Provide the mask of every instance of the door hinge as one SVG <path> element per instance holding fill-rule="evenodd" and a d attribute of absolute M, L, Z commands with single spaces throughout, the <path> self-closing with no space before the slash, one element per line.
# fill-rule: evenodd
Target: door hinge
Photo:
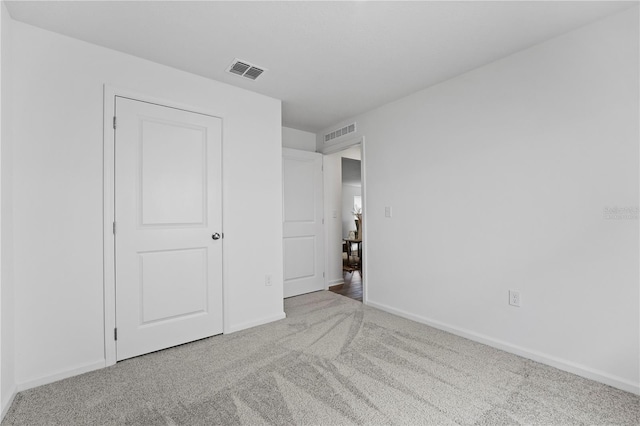
<path fill-rule="evenodd" d="M 326 223 L 325 222 L 324 218 L 322 218 L 322 224 Z"/>
<path fill-rule="evenodd" d="M 323 272 L 323 279 L 325 276 L 325 272 Z"/>
<path fill-rule="evenodd" d="M 114 220 L 113 225 L 113 233 L 115 236 L 116 232 L 116 223 Z"/>
<path fill-rule="evenodd" d="M 116 116 L 114 116 L 113 119 L 113 129 L 116 129 Z"/>
<path fill-rule="evenodd" d="M 114 328 L 114 340 L 117 341 L 117 328 Z"/>

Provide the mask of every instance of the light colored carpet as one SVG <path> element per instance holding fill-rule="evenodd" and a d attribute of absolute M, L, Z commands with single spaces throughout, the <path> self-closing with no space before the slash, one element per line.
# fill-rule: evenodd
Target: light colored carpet
<path fill-rule="evenodd" d="M 451 425 L 543 424 L 547 425 L 604 424 L 638 425 L 640 421 L 640 400 L 637 396 L 374 309 L 330 292 L 319 292 L 285 300 L 287 319 L 233 334 L 215 337 L 121 362 L 114 366 L 19 393 L 2 425 L 130 424 L 135 425 L 337 425 L 360 424 Z"/>

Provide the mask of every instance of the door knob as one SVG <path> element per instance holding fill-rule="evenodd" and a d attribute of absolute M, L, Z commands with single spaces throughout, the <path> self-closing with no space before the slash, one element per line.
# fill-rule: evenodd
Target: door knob
<path fill-rule="evenodd" d="M 214 233 L 212 236 L 213 241 L 214 240 L 217 240 L 221 238 L 220 234 L 218 233 Z"/>

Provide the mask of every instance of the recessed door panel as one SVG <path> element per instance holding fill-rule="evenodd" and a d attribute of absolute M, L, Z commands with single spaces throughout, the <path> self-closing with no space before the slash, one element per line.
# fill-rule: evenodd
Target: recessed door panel
<path fill-rule="evenodd" d="M 143 117 L 140 124 L 141 130 L 140 140 L 141 200 L 141 225 L 191 224 L 203 225 L 206 215 L 206 158 L 206 143 L 207 139 L 206 128 L 189 126 L 181 123 L 161 121 Z"/>
<path fill-rule="evenodd" d="M 316 244 L 316 240 L 315 236 L 309 236 L 305 237 L 296 237 L 284 238 L 284 245 L 285 273 L 284 280 L 290 280 L 312 277 L 315 275 L 316 263 L 315 248 Z"/>
<path fill-rule="evenodd" d="M 176 319 L 190 315 L 206 313 L 207 309 L 207 248 L 202 248 L 183 250 L 171 250 L 139 253 L 140 262 L 141 320 L 140 325 L 148 324 L 159 321 Z"/>
<path fill-rule="evenodd" d="M 307 159 L 289 158 L 285 157 L 283 160 L 286 177 L 283 182 L 285 203 L 284 208 L 284 219 L 285 223 L 299 222 L 315 222 L 317 219 L 315 186 L 317 185 L 316 178 L 316 169 L 317 165 L 315 159 Z"/>

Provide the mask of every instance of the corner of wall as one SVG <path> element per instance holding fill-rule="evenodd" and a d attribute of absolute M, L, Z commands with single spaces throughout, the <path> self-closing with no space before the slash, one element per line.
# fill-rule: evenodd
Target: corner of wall
<path fill-rule="evenodd" d="M 12 385 L 14 386 L 7 392 L 3 392 L 2 396 L 0 416 L 0 423 L 4 419 L 12 404 L 17 394 L 17 389 L 16 385 Z"/>
<path fill-rule="evenodd" d="M 17 392 L 15 380 L 15 352 L 13 274 L 13 238 L 12 227 L 13 223 L 12 202 L 12 160 L 11 97 L 11 35 L 12 21 L 4 1 L 0 6 L 0 124 L 0 275 L 0 414 L 0 421 L 6 414 Z"/>
<path fill-rule="evenodd" d="M 316 134 L 291 128 L 282 126 L 282 147 L 296 149 L 312 152 L 316 152 Z"/>

